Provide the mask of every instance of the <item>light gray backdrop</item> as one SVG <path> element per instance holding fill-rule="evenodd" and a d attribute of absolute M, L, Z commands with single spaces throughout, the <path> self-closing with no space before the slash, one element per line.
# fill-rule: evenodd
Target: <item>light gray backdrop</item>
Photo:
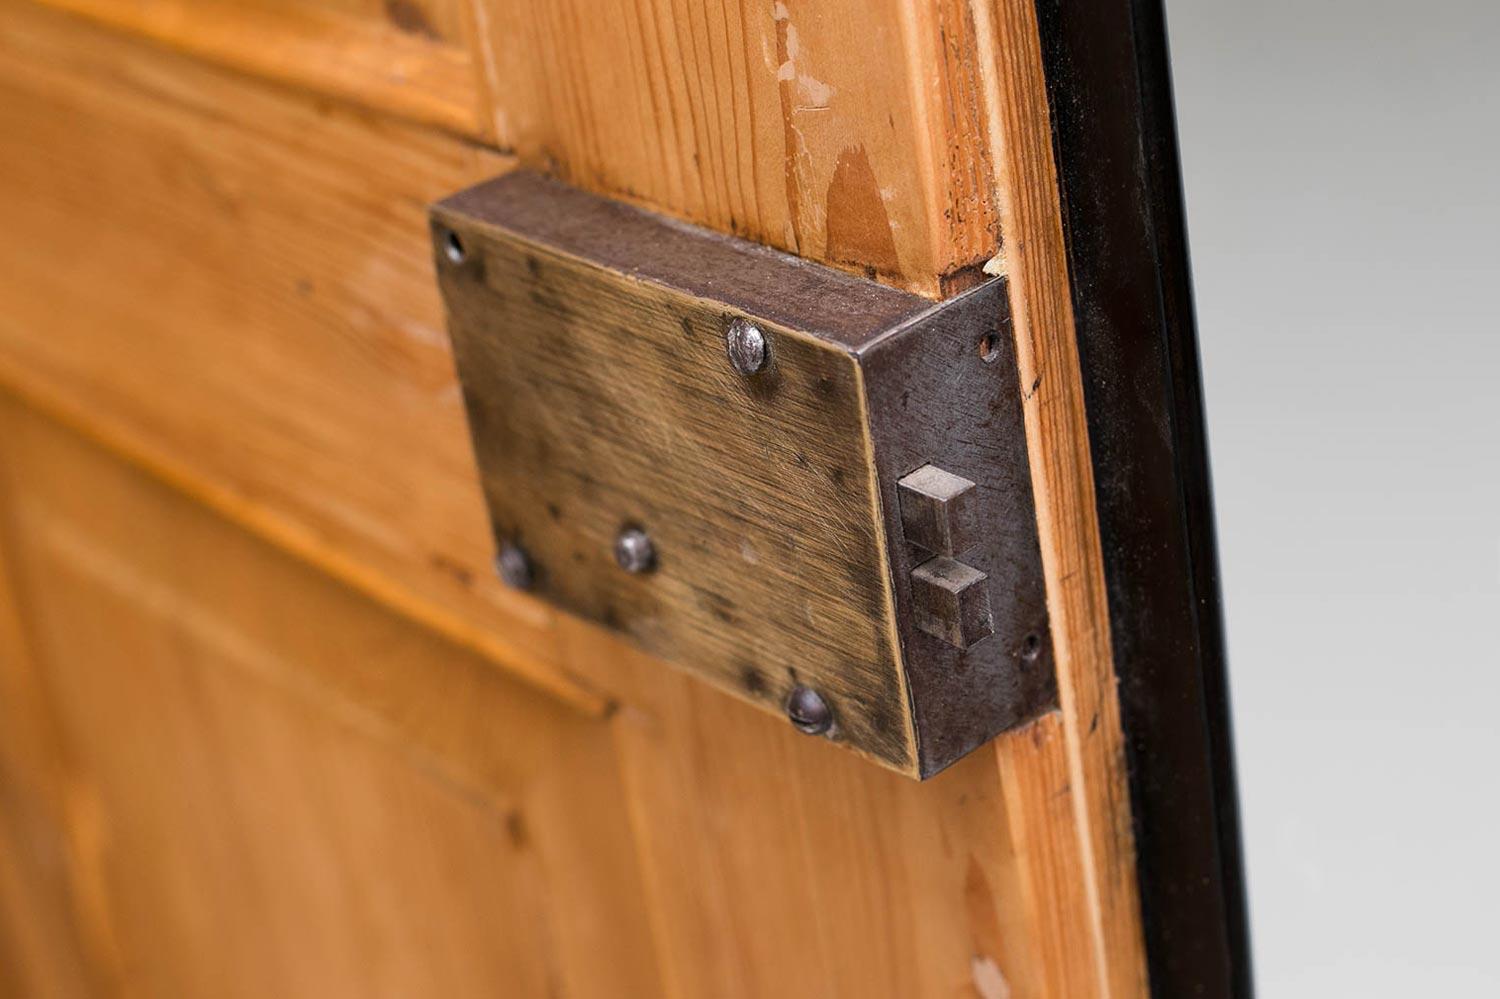
<path fill-rule="evenodd" d="M 1261 997 L 1500 997 L 1500 406 L 1500 250 L 1500 3 L 1453 0 L 1167 0 L 1217 500 L 1258 988 Z"/>

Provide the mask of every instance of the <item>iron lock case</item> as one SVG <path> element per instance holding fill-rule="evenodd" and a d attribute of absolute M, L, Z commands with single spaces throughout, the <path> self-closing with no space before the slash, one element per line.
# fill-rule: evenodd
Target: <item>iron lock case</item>
<path fill-rule="evenodd" d="M 1000 732 L 1055 706 L 1057 696 L 1006 283 L 997 277 L 940 304 L 520 171 L 456 194 L 431 209 L 435 258 L 479 470 L 506 578 L 552 604 L 616 630 L 644 649 L 767 709 L 797 717 L 815 699 L 821 706 L 814 731 L 907 775 L 928 778 Z"/>

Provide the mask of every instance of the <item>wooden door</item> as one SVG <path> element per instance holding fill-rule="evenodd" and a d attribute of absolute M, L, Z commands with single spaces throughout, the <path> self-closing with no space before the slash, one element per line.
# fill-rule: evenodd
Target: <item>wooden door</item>
<path fill-rule="evenodd" d="M 8 0 L 0 9 L 0 993 L 17 996 L 1142 996 L 1190 980 L 1227 996 L 1229 975 L 1199 952 L 1241 965 L 1232 856 L 1211 858 L 1217 916 L 1151 902 L 1193 863 L 1143 881 L 1139 808 L 1155 806 L 1154 709 L 1201 709 L 1203 692 L 1121 699 L 1117 654 L 1141 623 L 1120 613 L 1121 539 L 1100 540 L 1120 511 L 1101 501 L 1093 392 L 1081 366 L 1074 276 L 1092 274 L 1064 218 L 1080 177 L 1054 158 L 1078 120 L 1054 121 L 1055 87 L 1073 53 L 1063 14 L 1034 0 L 705 2 L 540 0 Z M 1000 273 L 1009 278 L 1061 706 L 920 784 L 841 751 L 501 584 L 490 567 L 493 552 L 428 250 L 425 207 L 439 196 L 521 166 L 938 300 Z M 1206 786 L 1184 791 L 1183 855 L 1234 840 L 1232 819 Z"/>

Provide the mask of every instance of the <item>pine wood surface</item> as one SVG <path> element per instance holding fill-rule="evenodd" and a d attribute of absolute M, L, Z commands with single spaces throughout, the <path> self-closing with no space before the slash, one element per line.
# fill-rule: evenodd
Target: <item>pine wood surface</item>
<path fill-rule="evenodd" d="M 56 988 L 120 994 L 127 959 L 188 988 L 210 965 L 158 959 L 198 900 L 108 886 L 108 836 L 145 837 L 170 817 L 195 831 L 184 871 L 217 869 L 215 820 L 177 811 L 162 787 L 189 788 L 213 809 L 284 779 L 296 815 L 258 813 L 243 849 L 263 863 L 287 859 L 270 834 L 298 822 L 331 846 L 298 861 L 335 868 L 360 837 L 318 794 L 339 768 L 372 809 L 389 795 L 428 802 L 442 829 L 393 824 L 356 866 L 376 865 L 418 843 L 411 865 L 449 851 L 496 877 L 495 899 L 452 888 L 458 922 L 497 920 L 638 878 L 653 962 L 621 965 L 621 995 L 1144 995 L 1125 790 L 1087 453 L 1033 18 L 1026 3 L 827 5 L 604 5 L 595 16 L 556 2 L 509 10 L 498 0 L 448 12 L 442 50 L 473 68 L 483 112 L 466 119 L 470 83 L 381 88 L 360 75 L 387 62 L 377 46 L 357 73 L 293 54 L 281 66 L 214 18 L 265 19 L 298 36 L 302 17 L 374 24 L 363 4 L 192 6 L 153 22 L 102 0 L 86 19 L 19 2 L 0 9 L 0 174 L 7 222 L 0 239 L 0 384 L 26 407 L 6 404 L 6 428 L 31 427 L 25 447 L 5 447 L 6 468 L 63 466 L 81 482 L 127 477 L 112 506 L 44 519 L 63 538 L 100 518 L 117 528 L 114 588 L 68 564 L 81 555 L 29 520 L 0 546 L 22 610 L 3 676 L 33 693 L 5 708 L 55 720 L 5 742 L 5 793 L 25 801 L 31 829 L 67 833 L 62 854 L 8 819 L 0 835 L 24 838 L 30 865 L 0 871 L 43 914 L 22 932 L 0 904 L 1 954 Z M 1010 276 L 1063 709 L 920 786 L 812 741 L 498 585 L 488 569 L 490 547 L 429 263 L 423 214 L 426 202 L 507 168 L 520 158 L 578 182 L 930 294 L 960 286 L 982 262 Z M 411 756 L 479 682 L 495 686 L 482 702 L 551 744 L 570 731 L 621 806 L 632 854 L 615 869 L 539 882 L 498 856 L 507 841 Z M 268 610 L 247 624 L 265 667 L 300 693 L 220 662 L 234 657 L 133 588 L 152 551 L 128 523 L 192 520 L 195 507 L 211 510 L 319 573 L 262 555 L 245 588 L 324 593 L 346 625 L 418 645 L 403 683 L 319 672 L 314 652 L 275 645 L 298 630 Z M 116 677 L 93 675 L 114 648 L 45 603 L 110 622 L 177 720 L 144 734 Z M 562 994 L 589 994 L 611 961 L 571 951 L 544 970 L 520 956 L 459 954 L 478 986 L 494 971 L 569 977 Z M 179 770 L 205 724 L 266 748 L 249 764 L 223 749 L 213 779 Z M 349 966 L 333 979 L 277 981 L 335 992 L 408 981 L 422 968 Z M 256 544 L 211 517 L 201 531 L 241 564 Z M 498 749 L 484 741 L 444 751 L 448 770 L 481 769 Z M 432 683 L 471 653 L 491 672 L 447 693 Z M 130 904 L 169 906 L 136 938 L 116 925 Z M 98 444 L 173 488 L 163 491 L 95 454 Z M 135 768 L 161 765 L 171 783 L 134 790 Z M 68 981 L 70 947 L 87 954 L 88 982 Z M 141 742 L 134 765 L 103 751 L 126 737 Z M 425 696 L 434 721 L 392 722 Z M 168 579 L 196 600 L 215 578 Z M 377 722 L 346 728 L 349 699 Z M 248 901 L 267 890 L 246 872 L 237 885 Z M 255 902 L 286 915 L 297 894 Z M 447 926 L 439 892 L 421 903 Z"/>
<path fill-rule="evenodd" d="M 1036 979 L 1039 925 L 1016 919 L 1021 890 L 999 773 L 988 754 L 975 754 L 928 783 L 917 783 L 819 742 L 576 621 L 559 629 L 570 659 L 603 663 L 620 689 L 621 707 L 603 720 L 534 691 L 214 515 L 186 496 L 18 403 L 0 401 L 0 536 L 25 644 L 23 662 L 42 696 L 5 704 L 6 724 L 55 727 L 49 787 L 17 795 L 53 803 L 15 855 L 20 871 L 35 870 L 38 846 L 60 844 L 59 883 L 19 885 L 14 901 L 34 931 L 38 901 L 56 903 L 62 925 L 46 946 L 74 948 L 48 964 L 33 954 L 14 966 L 39 981 L 74 966 L 88 969 L 87 995 L 410 995 L 441 986 L 444 995 L 717 996 L 962 994 L 974 981 Z"/>
<path fill-rule="evenodd" d="M 85 956 L 109 995 L 650 995 L 658 988 L 611 736 L 600 723 L 514 681 L 371 604 L 23 409 L 3 407 L 7 565 L 64 749 L 64 830 L 73 901 L 85 918 Z"/>
<path fill-rule="evenodd" d="M 244 72 L 476 138 L 490 134 L 482 71 L 471 44 L 473 6 L 461 0 L 217 0 L 55 0 L 54 7 Z"/>
<path fill-rule="evenodd" d="M 1042 878 L 1078 900 L 1052 914 L 1062 932 L 1045 938 L 1075 951 L 1088 944 L 1092 966 L 1059 952 L 1042 963 L 1053 976 L 1050 994 L 1120 996 L 1145 995 L 1147 985 L 1122 732 L 1116 695 L 1091 462 L 1069 287 L 1035 7 L 1015 0 L 975 4 L 976 40 L 974 55 L 980 67 L 988 116 L 986 131 L 997 167 L 996 201 L 1006 236 L 994 268 L 1010 276 L 1018 356 L 1056 656 L 1061 709 L 1055 738 L 1048 740 L 996 740 L 1002 768 L 1017 784 L 1036 774 L 1054 772 L 1064 756 L 1072 811 L 1051 821 L 1041 817 L 1031 835 L 1057 849 L 1068 834 L 1076 837 L 1075 847 Z M 1064 914 L 1087 913 L 1086 927 Z"/>
<path fill-rule="evenodd" d="M 335 0 L 44 0 L 51 5 L 224 65 L 478 138 L 589 189 L 642 202 L 698 222 L 931 295 L 972 282 L 996 245 L 993 177 L 980 112 L 971 12 L 961 0 L 915 5 L 904 0 L 718 1 L 708 5 L 670 0 Z"/>

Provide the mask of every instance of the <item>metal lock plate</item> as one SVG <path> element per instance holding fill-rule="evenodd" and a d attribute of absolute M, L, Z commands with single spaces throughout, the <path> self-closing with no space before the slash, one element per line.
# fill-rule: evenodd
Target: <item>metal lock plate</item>
<path fill-rule="evenodd" d="M 650 652 L 769 709 L 797 717 L 811 690 L 832 717 L 824 724 L 799 723 L 901 772 L 928 777 L 993 736 L 1056 704 L 1055 684 L 1005 282 L 999 278 L 940 304 L 588 194 L 533 174 L 514 173 L 452 196 L 431 212 L 436 262 L 483 485 L 507 574 L 543 599 L 623 633 Z"/>

